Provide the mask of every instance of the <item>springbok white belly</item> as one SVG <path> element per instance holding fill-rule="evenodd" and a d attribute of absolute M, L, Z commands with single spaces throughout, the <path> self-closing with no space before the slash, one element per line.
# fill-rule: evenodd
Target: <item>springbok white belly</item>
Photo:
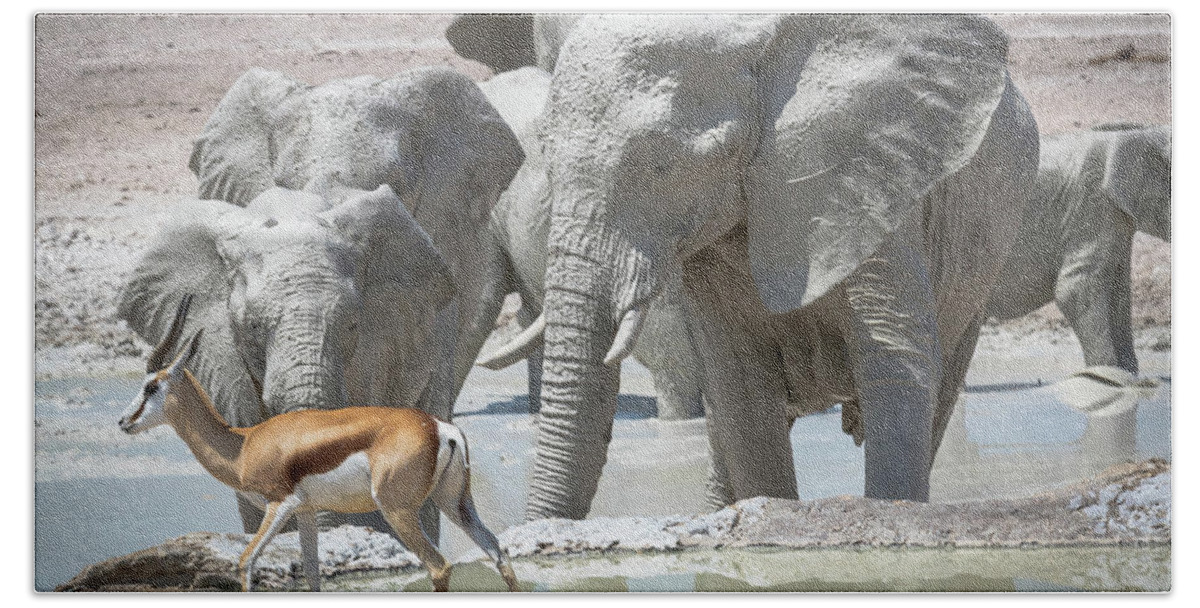
<path fill-rule="evenodd" d="M 299 482 L 298 487 L 304 494 L 305 505 L 317 509 L 351 513 L 373 511 L 378 508 L 372 496 L 370 467 L 366 453 L 361 451 L 350 455 L 337 467 L 327 472 L 306 476 Z"/>

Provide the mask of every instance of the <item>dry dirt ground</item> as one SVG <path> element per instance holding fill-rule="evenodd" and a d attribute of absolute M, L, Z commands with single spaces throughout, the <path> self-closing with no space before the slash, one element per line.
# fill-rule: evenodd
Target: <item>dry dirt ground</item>
<path fill-rule="evenodd" d="M 447 65 L 481 81 L 491 76 L 486 67 L 455 55 L 443 36 L 451 15 L 335 15 L 42 15 L 36 20 L 35 49 L 35 369 L 38 376 L 85 375 L 137 369 L 144 345 L 115 316 L 116 297 L 134 262 L 171 202 L 194 195 L 196 183 L 186 166 L 193 139 L 228 87 L 244 71 L 255 66 L 279 70 L 311 83 L 362 74 L 389 75 L 420 65 Z M 1001 15 L 996 19 L 1011 35 L 1012 76 L 1030 102 L 1044 133 L 1055 133 L 1111 121 L 1171 123 L 1170 22 L 1164 15 Z M 1138 327 L 1170 327 L 1171 260 L 1170 245 L 1139 235 L 1134 252 L 1134 319 Z M 1051 306 L 1011 325 L 1015 329 L 1063 328 L 1062 316 Z"/>

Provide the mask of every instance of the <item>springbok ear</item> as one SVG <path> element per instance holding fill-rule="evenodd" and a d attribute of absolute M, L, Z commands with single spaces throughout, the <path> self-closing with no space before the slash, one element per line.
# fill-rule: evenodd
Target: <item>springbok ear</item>
<path fill-rule="evenodd" d="M 180 301 L 187 294 L 193 294 L 186 319 L 179 333 L 188 336 L 205 329 L 205 344 L 189 366 L 231 424 L 249 425 L 258 421 L 247 416 L 258 411 L 259 396 L 236 348 L 233 337 L 228 303 L 236 259 L 230 258 L 223 243 L 228 243 L 249 219 L 244 210 L 221 201 L 188 201 L 172 206 L 164 223 L 132 271 L 129 282 L 123 287 L 118 300 L 118 314 L 142 339 L 151 344 L 159 344 L 169 331 Z"/>
<path fill-rule="evenodd" d="M 318 218 L 333 226 L 362 252 L 364 269 L 360 272 L 365 281 L 364 289 L 385 284 L 407 291 L 418 291 L 436 310 L 442 308 L 454 294 L 451 272 L 446 262 L 426 232 L 418 225 L 401 200 L 387 185 L 370 192 L 359 191 L 348 196 L 340 205 L 319 214 Z"/>
<path fill-rule="evenodd" d="M 797 15 L 783 18 L 767 51 L 763 73 L 793 73 L 794 93 L 783 107 L 772 129 L 768 126 L 748 178 L 748 247 L 752 273 L 763 303 L 774 312 L 787 312 L 812 302 L 848 276 L 894 232 L 927 192 L 940 180 L 967 165 L 981 143 L 1005 89 L 1007 41 L 1003 33 L 984 18 L 967 15 L 884 15 Z M 789 62 L 800 62 L 798 72 Z"/>
<path fill-rule="evenodd" d="M 274 185 L 268 113 L 286 97 L 304 85 L 277 72 L 254 67 L 237 80 L 217 106 L 193 146 L 189 167 L 199 180 L 199 197 L 203 199 L 217 199 L 244 206 L 260 193 Z"/>
<path fill-rule="evenodd" d="M 1171 167 L 1170 134 L 1168 130 L 1151 128 L 1117 133 L 1109 141 L 1104 176 L 1100 186 L 1101 192 L 1121 210 L 1132 218 L 1138 229 L 1169 242 L 1171 236 L 1170 213 L 1171 183 Z"/>

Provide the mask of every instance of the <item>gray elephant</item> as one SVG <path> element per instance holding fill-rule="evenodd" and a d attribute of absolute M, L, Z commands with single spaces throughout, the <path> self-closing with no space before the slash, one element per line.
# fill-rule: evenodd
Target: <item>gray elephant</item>
<path fill-rule="evenodd" d="M 1133 235 L 1138 230 L 1169 242 L 1171 237 L 1171 141 L 1170 128 L 1115 123 L 1084 131 L 1043 138 L 1040 167 L 1034 195 L 1024 215 L 1021 231 L 988 308 L 990 314 L 1002 320 L 1020 317 L 1054 300 L 1081 341 L 1086 366 L 1114 366 L 1136 374 L 1138 370 L 1131 327 L 1130 259 Z"/>
<path fill-rule="evenodd" d="M 496 75 L 479 87 L 521 140 L 525 153 L 525 162 L 492 211 L 491 226 L 510 278 L 506 286 L 490 297 L 502 298 L 510 291 L 519 292 L 522 302 L 518 320 L 526 327 L 539 323 L 544 291 L 543 284 L 547 255 L 546 243 L 550 222 L 550 200 L 546 177 L 547 163 L 541 153 L 537 119 L 541 116 L 552 75 L 536 67 L 526 67 Z M 702 381 L 699 360 L 682 305 L 681 283 L 673 280 L 651 304 L 651 311 L 632 355 L 649 369 L 654 379 L 659 418 L 666 420 L 691 418 L 703 416 Z M 540 401 L 541 349 L 536 349 L 529 357 L 529 398 L 535 412 Z M 517 362 L 500 351 L 478 363 L 494 370 Z"/>
<path fill-rule="evenodd" d="M 457 16 L 447 29 L 446 36 L 451 45 L 460 56 L 478 61 L 498 73 L 509 71 L 526 66 L 534 66 L 552 73 L 561 47 L 574 26 L 583 15 L 577 14 L 493 14 L 466 14 Z"/>
<path fill-rule="evenodd" d="M 449 366 L 450 360 L 431 357 L 434 324 L 454 294 L 449 265 L 388 185 L 371 191 L 316 187 L 314 192 L 271 188 L 255 198 L 244 208 L 208 199 L 173 206 L 120 296 L 118 313 L 141 338 L 154 345 L 167 333 L 177 304 L 187 294 L 194 294 L 184 334 L 191 335 L 203 328 L 205 340 L 189 366 L 229 424 L 239 427 L 255 425 L 272 416 L 302 408 L 340 408 L 352 404 L 415 406 L 435 378 L 435 368 Z M 260 515 L 241 500 L 244 523 L 251 526 Z"/>
<path fill-rule="evenodd" d="M 840 403 L 854 406 L 865 442 L 865 495 L 927 501 L 930 466 L 970 361 L 990 290 L 1016 233 L 1037 167 L 1038 130 L 1027 105 L 1007 76 L 1007 37 L 986 18 L 966 15 L 828 15 L 617 15 L 584 17 L 568 37 L 555 68 L 544 128 L 552 201 L 545 288 L 543 391 L 527 518 L 586 516 L 606 459 L 619 379 L 617 364 L 635 342 L 648 304 L 669 281 L 682 277 L 703 363 L 712 463 L 709 499 L 715 506 L 757 495 L 797 497 L 789 429 L 795 417 Z"/>
<path fill-rule="evenodd" d="M 431 359 L 453 357 L 454 365 L 440 367 L 420 407 L 447 421 L 451 416 L 453 403 L 483 343 L 491 332 L 499 307 L 479 309 L 498 272 L 488 265 L 496 258 L 487 224 L 492 206 L 514 176 L 524 158 L 518 141 L 472 80 L 451 70 L 420 67 L 383 80 L 368 76 L 332 81 L 319 86 L 308 86 L 277 72 L 254 68 L 239 78 L 217 107 L 195 143 L 189 166 L 198 177 L 200 198 L 222 199 L 242 206 L 272 185 L 298 189 L 313 181 L 369 190 L 387 184 L 400 198 L 448 263 L 456 289 L 456 298 L 436 324 Z"/>

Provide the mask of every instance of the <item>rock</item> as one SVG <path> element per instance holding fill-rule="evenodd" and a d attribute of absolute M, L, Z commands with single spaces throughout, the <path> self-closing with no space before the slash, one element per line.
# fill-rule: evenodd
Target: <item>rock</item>
<path fill-rule="evenodd" d="M 877 500 L 848 496 L 799 501 L 760 497 L 744 500 L 716 512 L 692 516 L 617 518 L 597 518 L 580 521 L 555 519 L 530 522 L 504 531 L 499 538 L 512 557 L 543 556 L 592 552 L 620 552 L 672 551 L 696 547 L 741 547 L 756 546 L 794 548 L 863 547 L 999 547 L 1170 543 L 1171 534 L 1170 511 L 1170 464 L 1159 460 L 1115 466 L 1095 479 L 1059 491 L 1027 498 L 943 504 Z M 461 558 L 478 559 L 483 554 L 473 550 Z"/>
<path fill-rule="evenodd" d="M 56 591 L 238 591 L 242 588 L 236 573 L 239 558 L 252 535 L 198 532 L 186 535 L 147 549 L 92 565 L 68 582 L 58 587 Z M 321 572 L 324 577 L 360 572 L 401 573 L 421 569 L 419 560 L 390 535 L 367 528 L 347 525 L 320 533 Z M 274 591 L 308 587 L 302 573 L 298 532 L 278 534 L 264 550 L 255 567 L 255 590 Z"/>

